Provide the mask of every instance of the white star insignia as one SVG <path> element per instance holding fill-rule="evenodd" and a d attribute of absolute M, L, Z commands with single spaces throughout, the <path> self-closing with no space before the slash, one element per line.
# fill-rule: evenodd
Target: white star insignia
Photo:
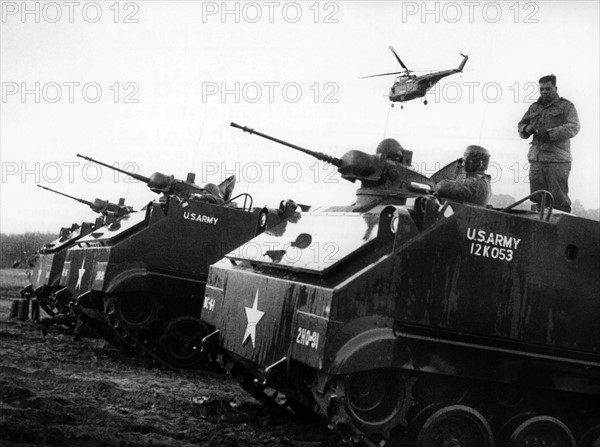
<path fill-rule="evenodd" d="M 247 319 L 247 326 L 242 343 L 243 345 L 249 336 L 253 345 L 253 349 L 255 348 L 256 326 L 261 319 L 264 315 L 264 312 L 258 310 L 258 290 L 257 290 L 254 302 L 251 308 L 245 306 L 245 310 Z"/>
<path fill-rule="evenodd" d="M 83 259 L 82 264 L 80 269 L 78 269 L 78 278 L 76 286 L 76 289 L 79 289 L 81 285 L 81 282 L 85 273 L 84 262 L 85 264 L 85 259 Z"/>

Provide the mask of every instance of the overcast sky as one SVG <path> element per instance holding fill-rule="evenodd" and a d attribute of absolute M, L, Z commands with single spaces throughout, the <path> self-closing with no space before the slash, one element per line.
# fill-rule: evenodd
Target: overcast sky
<path fill-rule="evenodd" d="M 230 174 L 237 174 L 236 192 L 250 192 L 256 205 L 276 207 L 282 198 L 315 205 L 352 203 L 357 186 L 339 178 L 334 168 L 302 154 L 228 127 L 231 120 L 307 148 L 340 156 L 351 148 L 373 153 L 380 139 L 392 136 L 414 152 L 413 161 L 426 175 L 460 155 L 467 144 L 481 144 L 492 152 L 493 192 L 519 198 L 528 194 L 527 159 L 528 142 L 519 138 L 515 126 L 537 95 L 537 78 L 552 73 L 558 77 L 558 93 L 575 103 L 583 129 L 572 141 L 571 198 L 590 208 L 599 208 L 599 2 L 210 2 L 143 1 L 129 2 L 2 2 L 1 28 L 1 232 L 48 231 L 96 217 L 90 208 L 35 187 L 38 183 L 87 200 L 123 198 L 137 209 L 156 197 L 144 184 L 96 167 L 75 156 L 78 152 L 147 176 L 156 171 L 184 179 L 193 170 L 197 183 L 218 183 Z M 470 56 L 464 72 L 445 78 L 427 95 L 428 105 L 416 100 L 391 108 L 387 97 L 394 76 L 365 79 L 359 77 L 401 69 L 387 47 L 393 45 L 405 64 L 412 70 L 440 70 L 458 67 L 462 52 Z"/>

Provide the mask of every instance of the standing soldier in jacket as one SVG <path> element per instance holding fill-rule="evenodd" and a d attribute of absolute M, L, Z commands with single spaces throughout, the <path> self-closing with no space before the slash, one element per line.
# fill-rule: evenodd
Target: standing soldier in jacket
<path fill-rule="evenodd" d="M 526 139 L 533 135 L 530 149 L 528 153 L 530 186 L 530 193 L 539 190 L 547 190 L 554 196 L 554 208 L 567 212 L 571 212 L 571 202 L 568 196 L 568 180 L 571 168 L 570 140 L 579 132 L 580 126 L 576 110 L 572 102 L 558 96 L 555 75 L 548 75 L 539 79 L 540 98 L 531 105 L 518 125 L 518 131 L 521 138 Z M 531 200 L 539 205 L 541 197 L 535 197 Z"/>

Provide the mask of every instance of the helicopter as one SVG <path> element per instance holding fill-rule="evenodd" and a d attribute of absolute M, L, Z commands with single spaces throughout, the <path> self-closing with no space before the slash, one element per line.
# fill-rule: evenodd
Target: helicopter
<path fill-rule="evenodd" d="M 413 72 L 406 67 L 392 46 L 389 46 L 390 50 L 405 71 L 387 73 L 365 76 L 361 78 L 367 78 L 401 74 L 396 79 L 389 93 L 389 98 L 392 103 L 393 108 L 395 102 L 406 102 L 417 98 L 424 97 L 428 90 L 432 88 L 435 84 L 445 77 L 462 71 L 468 59 L 467 55 L 460 53 L 463 58 L 458 68 L 434 72 L 419 76 L 412 74 Z M 423 104 L 427 106 L 427 100 L 423 100 Z"/>

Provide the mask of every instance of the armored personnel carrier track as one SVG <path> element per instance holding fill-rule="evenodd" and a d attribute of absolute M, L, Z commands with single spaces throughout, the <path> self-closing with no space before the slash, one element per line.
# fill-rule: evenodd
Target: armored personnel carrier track
<path fill-rule="evenodd" d="M 129 352 L 129 347 L 111 330 L 109 326 L 101 323 L 96 319 L 90 317 L 82 310 L 81 306 L 73 305 L 71 311 L 76 317 L 85 327 L 89 331 L 98 337 L 105 340 L 116 348 L 125 352 Z"/>
<path fill-rule="evenodd" d="M 128 347 L 143 358 L 152 363 L 157 363 L 170 369 L 198 369 L 204 367 L 208 357 L 200 352 L 202 339 L 207 333 L 206 326 L 194 317 L 182 315 L 164 321 L 158 320 L 158 303 L 152 299 L 137 300 L 135 296 L 126 297 L 120 296 L 105 297 L 105 315 L 115 335 Z M 142 305 L 136 313 L 131 306 L 124 307 L 128 297 Z"/>

